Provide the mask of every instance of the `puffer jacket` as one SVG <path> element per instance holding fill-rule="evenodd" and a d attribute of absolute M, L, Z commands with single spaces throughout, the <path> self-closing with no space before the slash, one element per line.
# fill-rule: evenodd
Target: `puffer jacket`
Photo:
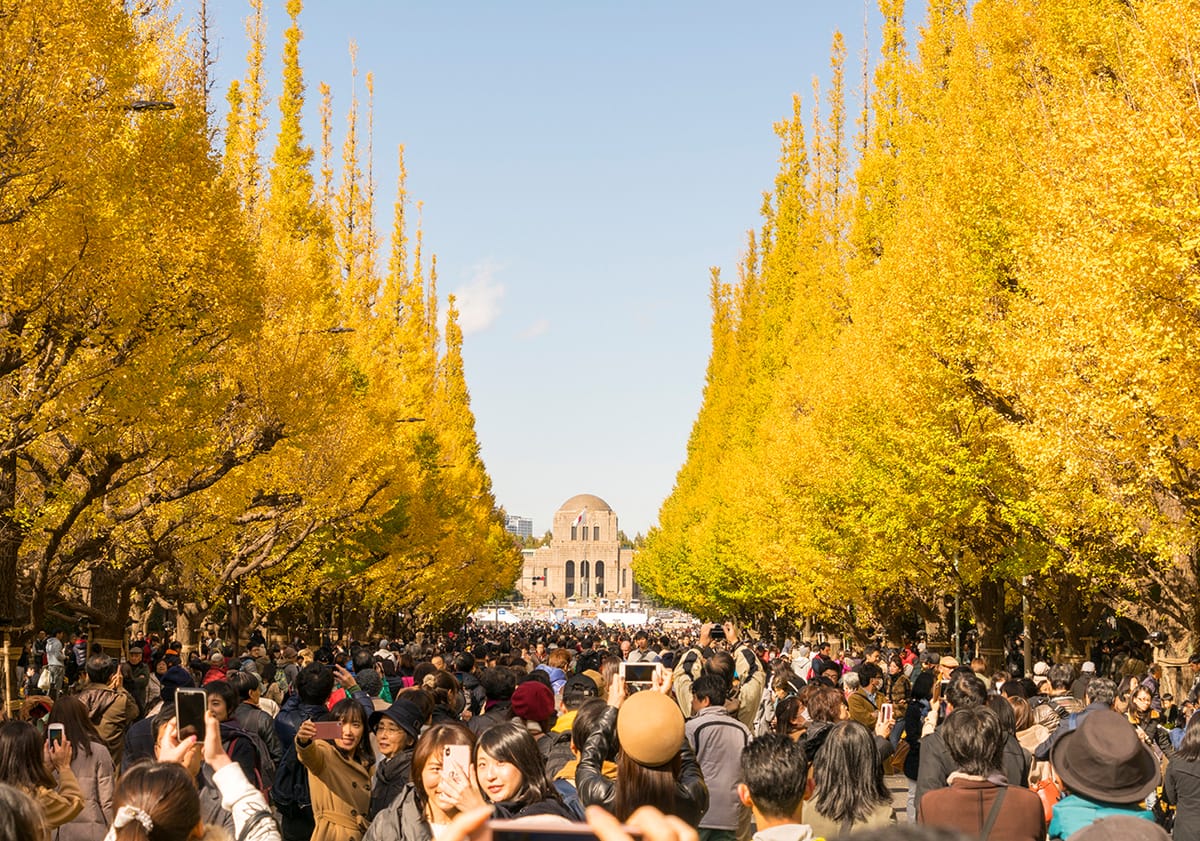
<path fill-rule="evenodd" d="M 609 706 L 600 716 L 595 731 L 587 737 L 577 768 L 575 782 L 582 805 L 599 805 L 612 812 L 615 804 L 616 783 L 602 774 L 603 765 L 615 740 L 617 709 Z M 698 826 L 709 805 L 708 791 L 700 767 L 690 746 L 685 739 L 681 744 L 681 766 L 676 788 L 676 801 L 674 814 L 692 826 Z"/>
<path fill-rule="evenodd" d="M 400 793 L 389 806 L 380 812 L 372 821 L 363 841 L 432 841 L 432 832 L 416 800 L 416 790 L 410 782 Z"/>

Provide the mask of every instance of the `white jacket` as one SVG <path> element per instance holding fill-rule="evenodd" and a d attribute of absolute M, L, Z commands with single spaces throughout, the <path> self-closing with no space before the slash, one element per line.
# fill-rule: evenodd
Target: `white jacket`
<path fill-rule="evenodd" d="M 222 795 L 222 806 L 232 814 L 235 828 L 235 837 L 241 840 L 244 827 L 260 812 L 267 812 L 266 816 L 256 822 L 243 841 L 282 841 L 278 826 L 262 793 L 249 782 L 238 763 L 231 763 L 213 774 L 213 779 Z"/>

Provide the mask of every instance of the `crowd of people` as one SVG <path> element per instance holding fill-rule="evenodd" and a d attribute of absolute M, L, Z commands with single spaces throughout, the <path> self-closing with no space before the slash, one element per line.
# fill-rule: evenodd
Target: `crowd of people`
<path fill-rule="evenodd" d="M 1181 704 L 1162 691 L 1158 667 L 1109 651 L 1084 664 L 1038 662 L 1028 675 L 1015 659 L 998 672 L 918 645 L 833 651 L 829 643 L 753 640 L 733 623 L 703 625 L 684 633 L 531 624 L 467 627 L 457 632 L 361 642 L 271 645 L 257 632 L 243 649 L 208 638 L 192 653 L 168 639 L 133 640 L 119 661 L 81 637 L 67 645 L 57 633 L 40 634 L 26 653 L 27 683 L 20 709 L 0 723 L 0 841 L 171 841 L 202 837 L 253 841 L 463 841 L 484 836 L 487 820 L 519 820 L 535 826 L 585 822 L 601 841 L 626 841 L 632 827 L 654 841 L 809 841 L 820 838 L 1028 839 L 1155 838 L 1200 839 L 1200 727 L 1191 717 L 1200 691 L 1200 656 L 1192 658 L 1193 684 Z M 200 690 L 206 708 L 200 734 L 181 724 L 185 702 Z M 907 780 L 907 803 L 897 810 L 888 778 Z"/>

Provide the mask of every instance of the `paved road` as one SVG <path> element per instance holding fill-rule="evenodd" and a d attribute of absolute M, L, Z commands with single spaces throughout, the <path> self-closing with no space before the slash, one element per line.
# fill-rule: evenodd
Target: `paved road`
<path fill-rule="evenodd" d="M 908 823 L 906 808 L 907 802 L 907 778 L 901 773 L 900 775 L 885 775 L 884 781 L 892 795 L 894 808 L 897 822 L 902 823 Z"/>

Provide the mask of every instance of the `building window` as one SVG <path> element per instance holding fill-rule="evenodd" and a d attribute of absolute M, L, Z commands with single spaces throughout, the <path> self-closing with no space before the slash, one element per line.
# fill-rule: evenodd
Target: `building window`
<path fill-rule="evenodd" d="M 588 528 L 585 524 L 582 529 L 581 539 L 584 541 L 588 541 Z"/>
<path fill-rule="evenodd" d="M 572 598 L 575 594 L 575 564 L 571 559 L 565 562 L 565 597 Z"/>
<path fill-rule="evenodd" d="M 542 583 L 543 581 L 543 586 L 548 588 L 549 586 L 548 568 L 543 568 L 543 576 Z"/>
<path fill-rule="evenodd" d="M 590 596 L 590 589 L 589 562 L 585 560 L 580 562 L 580 593 L 581 597 L 586 598 Z"/>
<path fill-rule="evenodd" d="M 598 598 L 602 598 L 605 592 L 604 583 L 604 561 L 596 561 L 594 565 L 595 589 L 595 593 Z"/>
<path fill-rule="evenodd" d="M 626 568 L 621 570 L 620 579 L 621 583 L 620 588 L 622 592 L 626 591 L 627 585 L 627 572 Z"/>
<path fill-rule="evenodd" d="M 577 526 L 572 525 L 571 530 L 571 540 L 573 541 L 577 540 Z"/>
<path fill-rule="evenodd" d="M 600 541 L 600 527 L 597 525 L 592 528 L 594 529 L 593 536 L 594 541 Z"/>

